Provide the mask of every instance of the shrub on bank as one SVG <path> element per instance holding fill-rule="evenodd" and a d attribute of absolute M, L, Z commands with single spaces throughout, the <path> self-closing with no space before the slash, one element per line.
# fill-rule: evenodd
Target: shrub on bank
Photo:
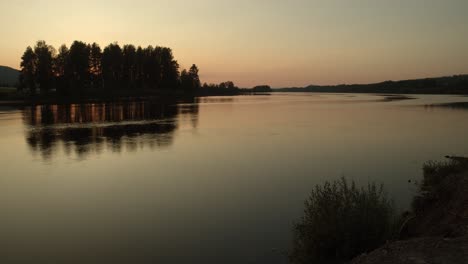
<path fill-rule="evenodd" d="M 451 196 L 455 194 L 460 182 L 460 177 L 464 177 L 460 173 L 468 169 L 468 159 L 465 158 L 449 157 L 449 161 L 441 162 L 430 161 L 425 163 L 423 167 L 423 179 L 419 186 L 419 191 L 412 204 L 413 212 L 418 213 L 422 212 L 429 207 L 431 207 L 437 202 L 449 200 Z"/>
<path fill-rule="evenodd" d="M 294 227 L 294 240 L 293 248 L 289 255 L 290 262 L 299 264 L 306 263 L 343 263 L 362 253 L 370 251 L 380 246 L 393 236 L 396 226 L 397 217 L 392 200 L 388 199 L 383 187 L 373 183 L 364 188 L 357 188 L 354 182 L 349 183 L 344 178 L 340 180 L 315 186 L 305 204 L 304 216 Z"/>

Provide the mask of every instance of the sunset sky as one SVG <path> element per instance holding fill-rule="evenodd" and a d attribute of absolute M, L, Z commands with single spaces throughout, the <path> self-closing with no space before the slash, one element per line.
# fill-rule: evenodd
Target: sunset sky
<path fill-rule="evenodd" d="M 100 0 L 65 1 L 45 0 L 0 0 L 0 65 L 19 68 L 20 58 L 25 48 L 41 39 L 56 47 L 63 43 L 70 45 L 74 39 L 99 43 L 102 47 L 112 42 L 171 47 L 181 66 L 185 68 L 194 63 L 199 66 L 202 82 L 217 82 L 231 80 L 243 88 L 260 84 L 269 84 L 274 87 L 301 86 L 313 84 L 365 83 L 378 81 L 468 73 L 468 1 L 464 0 L 323 0 L 199 0 L 195 1 L 165 0 Z"/>

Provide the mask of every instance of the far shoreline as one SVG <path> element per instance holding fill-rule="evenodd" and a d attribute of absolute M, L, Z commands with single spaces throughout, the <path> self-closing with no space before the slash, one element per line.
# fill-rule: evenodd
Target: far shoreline
<path fill-rule="evenodd" d="M 302 93 L 309 94 L 323 94 L 344 95 L 348 94 L 367 95 L 374 95 L 384 97 L 379 101 L 386 102 L 418 99 L 412 96 L 425 95 L 465 96 L 468 96 L 468 94 L 459 94 L 455 93 L 451 94 L 437 93 L 407 93 L 375 92 L 368 92 L 342 91 L 338 92 L 328 91 L 278 91 L 274 89 L 268 92 L 256 92 L 251 89 L 220 90 L 220 89 L 203 91 L 203 89 L 193 93 L 188 93 L 180 91 L 141 91 L 137 92 L 121 91 L 115 92 L 111 94 L 98 93 L 94 93 L 70 96 L 60 96 L 53 92 L 46 94 L 38 94 L 34 96 L 20 94 L 16 91 L 5 98 L 0 98 L 0 106 L 18 107 L 31 105 L 58 104 L 81 104 L 92 103 L 115 102 L 144 101 L 176 102 L 193 100 L 193 98 L 227 96 L 238 96 L 284 94 L 288 93 L 293 94 L 298 94 Z M 440 106 L 452 106 L 451 102 Z"/>
<path fill-rule="evenodd" d="M 254 92 L 248 89 L 223 90 L 217 89 L 216 90 L 200 91 L 193 93 L 187 93 L 175 91 L 141 92 L 136 93 L 125 91 L 108 94 L 102 94 L 98 93 L 69 96 L 60 96 L 53 92 L 48 94 L 38 94 L 34 96 L 27 96 L 19 94 L 16 92 L 4 98 L 0 98 L 0 106 L 7 106 L 16 107 L 32 105 L 55 104 L 81 104 L 92 103 L 115 102 L 142 101 L 150 101 L 173 102 L 193 100 L 195 98 L 207 97 L 228 96 L 255 95 L 264 95 L 270 93 L 264 93 Z"/>

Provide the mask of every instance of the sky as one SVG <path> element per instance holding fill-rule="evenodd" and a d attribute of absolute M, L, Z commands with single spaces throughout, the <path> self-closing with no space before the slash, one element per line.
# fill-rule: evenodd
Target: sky
<path fill-rule="evenodd" d="M 33 46 L 37 40 L 43 40 L 57 48 L 64 43 L 69 46 L 74 40 L 99 43 L 103 47 L 110 43 L 162 46 L 170 47 L 182 68 L 188 68 L 194 63 L 199 67 L 202 82 L 215 83 L 231 80 L 241 87 L 267 84 L 276 87 L 305 86 L 311 84 L 369 83 L 379 81 L 441 76 L 468 73 L 468 1 L 464 0 L 253 0 L 199 0 L 195 1 L 167 0 L 84 0 L 80 1 L 32 0 L 0 0 L 0 64 L 19 69 L 21 55 L 27 46 Z"/>

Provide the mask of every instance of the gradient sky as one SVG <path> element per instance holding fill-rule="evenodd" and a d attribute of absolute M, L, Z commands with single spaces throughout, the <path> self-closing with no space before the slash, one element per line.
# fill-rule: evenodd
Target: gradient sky
<path fill-rule="evenodd" d="M 0 0 L 0 64 L 19 68 L 20 58 L 25 48 L 42 38 L 57 48 L 62 43 L 69 45 L 76 39 L 88 42 L 97 42 L 103 46 L 115 41 L 122 44 L 170 46 L 182 67 L 188 67 L 194 63 L 199 66 L 202 80 L 208 82 L 231 80 L 240 86 L 245 87 L 261 84 L 269 84 L 274 87 L 301 86 L 312 84 L 364 83 L 393 79 L 400 79 L 468 73 L 468 1 L 464 0 L 285 0 L 199 0 L 195 1 L 165 0 L 84 0 L 80 1 L 30 0 Z"/>

